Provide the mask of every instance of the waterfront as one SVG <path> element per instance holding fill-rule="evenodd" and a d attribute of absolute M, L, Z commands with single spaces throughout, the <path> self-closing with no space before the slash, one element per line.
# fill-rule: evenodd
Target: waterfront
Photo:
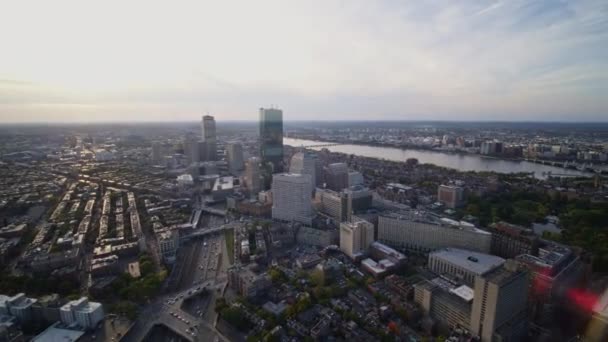
<path fill-rule="evenodd" d="M 499 173 L 517 173 L 524 172 L 528 173 L 533 172 L 536 178 L 542 179 L 546 177 L 548 172 L 555 174 L 577 176 L 590 176 L 590 173 L 584 173 L 579 171 L 525 161 L 508 160 L 486 157 L 472 154 L 450 153 L 437 151 L 393 148 L 389 147 L 348 144 L 341 144 L 325 147 L 314 147 L 311 149 L 318 150 L 326 148 L 330 151 L 356 155 L 367 157 L 385 159 L 395 161 L 405 161 L 410 158 L 415 158 L 421 163 L 432 164 L 443 167 L 456 169 L 462 171 L 493 171 Z M 284 138 L 284 144 L 296 147 L 302 146 L 330 144 L 326 142 L 300 139 Z"/>

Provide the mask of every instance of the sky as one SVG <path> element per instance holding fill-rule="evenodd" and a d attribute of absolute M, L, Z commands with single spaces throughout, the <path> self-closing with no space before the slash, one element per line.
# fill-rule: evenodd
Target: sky
<path fill-rule="evenodd" d="M 608 1 L 546 1 L 405 1 L 334 0 L 278 1 L 164 1 L 0 0 L 0 122 L 195 121 L 208 112 L 219 120 L 257 120 L 258 107 L 281 107 L 287 120 L 497 120 L 520 121 L 608 121 Z"/>

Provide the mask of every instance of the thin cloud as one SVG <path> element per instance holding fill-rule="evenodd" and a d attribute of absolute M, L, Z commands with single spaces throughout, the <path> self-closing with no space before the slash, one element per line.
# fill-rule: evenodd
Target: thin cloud
<path fill-rule="evenodd" d="M 601 94 L 608 74 L 608 5 L 603 1 L 498 1 L 489 3 L 474 1 L 439 3 L 434 2 L 350 1 L 261 1 L 241 3 L 238 7 L 218 2 L 179 1 L 175 4 L 111 1 L 84 5 L 78 1 L 55 1 L 32 13 L 30 3 L 26 0 L 13 4 L 0 14 L 0 40 L 4 44 L 0 60 L 0 84 L 0 122 L 22 110 L 37 119 L 55 118 L 60 106 L 45 106 L 41 104 L 88 104 L 117 119 L 144 120 L 164 109 L 179 119 L 197 118 L 202 109 L 214 111 L 218 118 L 255 119 L 255 108 L 264 103 L 280 103 L 288 118 L 366 118 L 371 115 L 397 119 L 421 115 L 429 119 L 463 118 L 472 119 L 549 119 L 556 116 L 606 121 L 608 99 Z M 75 120 L 88 120 L 89 116 L 81 116 L 70 110 Z M 538 99 L 547 102 L 539 107 Z"/>

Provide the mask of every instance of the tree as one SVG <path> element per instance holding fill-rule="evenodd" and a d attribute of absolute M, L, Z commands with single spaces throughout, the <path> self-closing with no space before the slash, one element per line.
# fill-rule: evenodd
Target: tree
<path fill-rule="evenodd" d="M 269 273 L 270 273 L 271 280 L 273 283 L 274 284 L 280 284 L 284 283 L 288 280 L 285 274 L 280 270 L 276 268 L 272 268 Z"/>
<path fill-rule="evenodd" d="M 226 299 L 222 297 L 220 297 L 216 299 L 215 306 L 215 311 L 216 313 L 220 313 L 220 312 L 228 307 L 227 302 L 226 304 Z"/>
<path fill-rule="evenodd" d="M 221 313 L 221 317 L 236 328 L 241 331 L 248 331 L 250 324 L 241 308 L 232 306 L 234 307 L 229 307 L 224 309 Z"/>
<path fill-rule="evenodd" d="M 323 286 L 325 283 L 325 276 L 323 271 L 321 270 L 316 270 L 312 272 L 311 277 L 311 283 L 316 286 Z"/>
<path fill-rule="evenodd" d="M 140 262 L 140 268 L 142 276 L 145 276 L 150 274 L 154 272 L 154 270 L 155 266 L 154 266 L 153 262 L 146 260 L 142 262 Z"/>
<path fill-rule="evenodd" d="M 308 296 L 300 299 L 298 301 L 295 305 L 296 309 L 296 312 L 299 313 L 304 311 L 310 307 L 312 303 L 311 302 L 310 298 Z"/>

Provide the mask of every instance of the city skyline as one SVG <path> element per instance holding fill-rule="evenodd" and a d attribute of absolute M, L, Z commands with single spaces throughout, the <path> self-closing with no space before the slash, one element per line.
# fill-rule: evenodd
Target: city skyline
<path fill-rule="evenodd" d="M 404 4 L 388 2 L 312 2 L 300 3 L 268 2 L 242 3 L 237 6 L 183 1 L 170 7 L 141 2 L 83 4 L 69 0 L 36 5 L 37 11 L 31 12 L 31 2 L 13 3 L 0 13 L 0 35 L 5 47 L 0 62 L 0 122 L 44 122 L 193 121 L 207 111 L 221 121 L 238 120 L 255 121 L 257 107 L 275 103 L 285 111 L 285 120 L 427 120 L 508 121 L 607 121 L 608 101 L 603 95 L 608 89 L 608 9 L 602 1 L 552 2 L 467 2 L 445 5 L 422 2 Z"/>

